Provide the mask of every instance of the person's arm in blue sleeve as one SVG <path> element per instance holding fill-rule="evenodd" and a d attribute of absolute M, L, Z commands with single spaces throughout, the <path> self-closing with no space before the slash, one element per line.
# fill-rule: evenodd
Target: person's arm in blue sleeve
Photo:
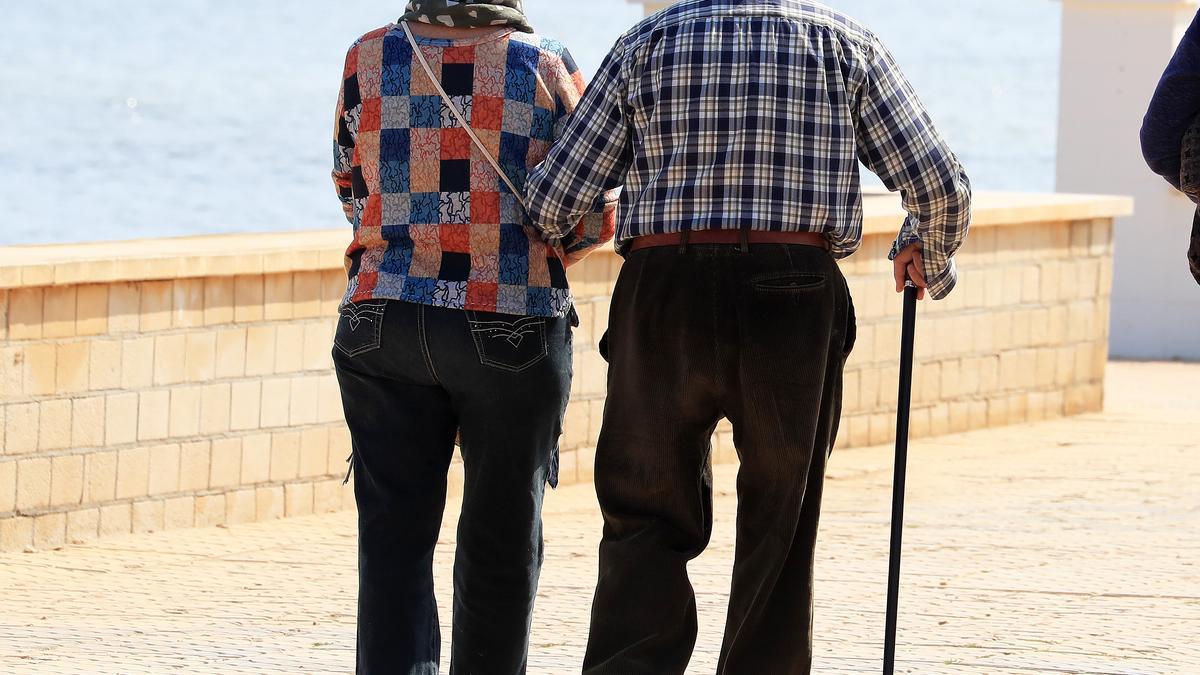
<path fill-rule="evenodd" d="M 1162 76 L 1145 117 L 1141 131 L 1141 145 L 1146 162 L 1155 173 L 1164 177 L 1176 188 L 1180 188 L 1181 147 L 1185 133 L 1200 113 L 1200 12 L 1187 31 Z"/>

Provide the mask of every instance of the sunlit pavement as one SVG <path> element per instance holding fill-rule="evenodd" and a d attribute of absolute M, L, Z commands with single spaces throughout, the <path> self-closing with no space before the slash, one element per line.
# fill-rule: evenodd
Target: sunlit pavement
<path fill-rule="evenodd" d="M 1115 363 L 1110 366 L 1107 412 L 1072 419 L 962 434 L 913 444 L 899 657 L 902 673 L 1199 673 L 1200 660 L 1200 365 Z M 51 551 L 0 556 L 0 673 L 349 672 L 353 665 L 355 586 L 354 519 L 349 513 L 239 526 L 144 535 Z M 839 452 L 831 469 L 818 562 L 817 673 L 877 673 L 881 659 L 887 566 L 891 447 Z M 591 486 L 578 486 L 551 494 L 546 505 L 548 552 L 531 653 L 530 673 L 578 673 L 585 640 L 600 523 Z M 717 522 L 710 550 L 691 566 L 701 614 L 701 634 L 690 673 L 715 672 L 733 549 L 735 467 L 717 469 Z M 448 608 L 455 518 L 448 517 L 437 565 L 442 608 Z"/>

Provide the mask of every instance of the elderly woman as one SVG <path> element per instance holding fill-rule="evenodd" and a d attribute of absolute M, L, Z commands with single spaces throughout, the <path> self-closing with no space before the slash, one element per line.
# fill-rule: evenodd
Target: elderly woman
<path fill-rule="evenodd" d="M 447 495 L 447 476 L 458 432 L 466 477 L 454 570 L 452 673 L 524 673 L 532 612 L 543 556 L 541 509 L 546 483 L 557 483 L 557 441 L 570 391 L 573 307 L 564 268 L 612 238 L 616 195 L 608 195 L 564 238 L 545 242 L 528 223 L 522 197 L 527 173 L 543 159 L 581 97 L 584 81 L 563 45 L 534 34 L 518 0 L 469 1 L 414 0 L 399 21 L 364 35 L 349 49 L 337 111 L 334 180 L 354 235 L 345 256 L 349 282 L 336 334 L 335 363 L 353 446 L 352 464 L 359 517 L 358 673 L 438 674 L 441 640 L 431 567 Z"/>

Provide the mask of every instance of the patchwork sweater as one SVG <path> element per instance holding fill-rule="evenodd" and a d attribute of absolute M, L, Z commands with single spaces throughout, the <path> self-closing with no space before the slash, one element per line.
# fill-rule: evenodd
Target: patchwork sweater
<path fill-rule="evenodd" d="M 393 24 L 364 35 L 349 49 L 336 115 L 333 179 L 354 235 L 345 255 L 349 284 L 344 303 L 389 299 L 443 307 L 517 315 L 559 317 L 568 313 L 572 301 L 564 269 L 611 239 L 615 230 L 617 192 L 597 198 L 594 209 L 563 237 L 548 240 L 532 227 L 519 201 L 453 116 L 416 58 L 401 25 Z M 477 38 L 454 40 L 417 38 L 421 49 L 448 94 L 517 188 L 524 191 L 528 173 L 545 158 L 583 94 L 585 85 L 578 67 L 562 44 L 532 34 L 504 31 Z"/>

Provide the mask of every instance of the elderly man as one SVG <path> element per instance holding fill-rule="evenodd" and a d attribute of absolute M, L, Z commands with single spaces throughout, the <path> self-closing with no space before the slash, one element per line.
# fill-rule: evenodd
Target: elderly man
<path fill-rule="evenodd" d="M 826 461 L 839 425 L 843 365 L 854 343 L 855 321 L 849 290 L 835 261 L 854 253 L 863 236 L 858 159 L 901 195 L 908 215 L 893 249 L 897 290 L 908 276 L 938 300 L 950 293 L 957 281 L 953 257 L 966 235 L 971 212 L 968 179 L 882 42 L 862 25 L 823 5 L 801 0 L 686 0 L 650 18 L 619 39 L 548 159 L 531 176 L 528 195 L 532 219 L 551 240 L 567 232 L 606 189 L 624 185 L 617 236 L 626 261 L 616 286 L 605 348 L 610 362 L 608 399 L 594 475 L 605 524 L 585 673 L 684 673 L 697 633 L 696 603 L 686 564 L 705 549 L 711 533 L 710 437 L 720 418 L 731 419 L 741 461 L 736 559 L 719 673 L 807 673 L 811 666 L 811 618 L 814 551 Z"/>

